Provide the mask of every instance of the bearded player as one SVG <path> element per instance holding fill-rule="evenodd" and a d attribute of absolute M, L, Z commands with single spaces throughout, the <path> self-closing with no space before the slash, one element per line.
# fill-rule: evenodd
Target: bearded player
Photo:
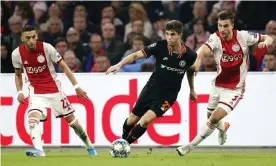
<path fill-rule="evenodd" d="M 30 130 L 30 136 L 35 149 L 26 151 L 26 156 L 46 156 L 42 145 L 39 121 L 46 121 L 46 109 L 50 107 L 54 114 L 58 118 L 64 118 L 68 123 L 70 127 L 71 127 L 84 143 L 87 149 L 89 155 L 95 155 L 97 154 L 86 132 L 83 128 L 78 119 L 73 114 L 74 110 L 61 88 L 61 83 L 55 78 L 57 77 L 53 63 L 53 62 L 59 65 L 63 70 L 66 75 L 71 82 L 75 89 L 77 96 L 86 101 L 89 99 L 85 91 L 80 87 L 71 71 L 54 48 L 54 47 L 47 43 L 37 41 L 37 35 L 35 27 L 28 25 L 22 28 L 22 34 L 21 39 L 23 43 L 12 52 L 12 62 L 15 69 L 15 82 L 18 95 L 17 99 L 21 104 L 25 104 L 25 97 L 22 91 L 22 87 L 23 85 L 21 69 L 23 69 L 28 83 L 29 92 L 28 119 Z"/>
<path fill-rule="evenodd" d="M 201 46 L 197 52 L 198 56 L 192 67 L 196 71 L 198 71 L 201 64 L 201 60 L 204 55 L 208 55 L 212 52 L 217 65 L 218 70 L 216 78 L 212 82 L 213 86 L 211 91 L 207 108 L 208 110 L 207 114 L 208 118 L 207 122 L 201 129 L 198 134 L 188 145 L 177 148 L 179 155 L 183 156 L 189 152 L 206 138 L 213 133 L 216 128 L 219 130 L 219 144 L 222 145 L 225 143 L 227 137 L 226 132 L 230 124 L 221 120 L 234 109 L 242 98 L 245 90 L 245 79 L 247 74 L 249 63 L 249 46 L 253 45 L 258 43 L 258 47 L 262 48 L 272 44 L 272 38 L 268 36 L 250 32 L 234 30 L 234 15 L 227 11 L 223 11 L 218 14 L 218 31 L 211 35 L 209 39 L 205 44 Z"/>

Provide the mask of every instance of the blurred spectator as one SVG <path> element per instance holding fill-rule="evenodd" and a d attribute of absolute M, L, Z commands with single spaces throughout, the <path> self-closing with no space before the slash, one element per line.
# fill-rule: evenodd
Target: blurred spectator
<path fill-rule="evenodd" d="M 91 51 L 87 57 L 84 61 L 85 63 L 86 61 L 85 68 L 85 72 L 96 72 L 95 58 L 99 56 L 105 56 L 105 52 L 103 46 L 103 42 L 102 37 L 98 34 L 92 34 L 89 45 L 91 49 Z"/>
<path fill-rule="evenodd" d="M 263 71 L 276 71 L 276 55 L 274 54 L 266 54 L 264 57 L 264 66 Z"/>
<path fill-rule="evenodd" d="M 105 23 L 107 24 L 102 25 L 101 29 L 102 31 L 103 40 L 104 44 L 104 49 L 108 58 L 109 58 L 111 65 L 115 65 L 116 64 L 120 61 L 122 56 L 123 56 L 124 46 L 121 40 L 117 38 L 116 39 L 115 28 L 114 24 L 110 23 Z"/>
<path fill-rule="evenodd" d="M 84 68 L 84 64 L 83 59 L 85 59 L 88 55 L 88 53 L 84 46 L 82 44 L 80 40 L 80 36 L 78 30 L 77 32 L 74 28 L 70 27 L 72 28 L 69 28 L 66 34 L 66 39 L 68 43 L 69 47 L 70 50 L 74 51 L 74 52 L 76 56 L 81 62 L 81 66 L 82 70 Z"/>
<path fill-rule="evenodd" d="M 77 58 L 75 54 L 72 50 L 67 50 L 69 51 L 66 51 L 63 57 L 64 60 L 67 65 L 71 70 L 71 71 L 75 73 L 76 72 L 81 72 L 80 68 L 77 63 Z"/>
<path fill-rule="evenodd" d="M 165 29 L 166 23 L 170 20 L 167 15 L 163 12 L 160 12 L 158 15 L 157 20 L 154 24 L 153 35 L 152 33 L 151 39 L 151 43 L 154 43 L 158 41 L 159 40 L 164 39 L 166 38 L 165 33 Z"/>
<path fill-rule="evenodd" d="M 130 1 L 126 2 L 128 1 L 111 0 L 111 4 L 115 10 L 116 11 L 116 15 L 123 23 L 127 23 L 129 18 L 128 17 L 128 8 L 127 4 L 131 2 Z"/>
<path fill-rule="evenodd" d="M 9 18 L 8 22 L 11 33 L 8 35 L 4 37 L 5 42 L 7 42 L 7 43 L 11 48 L 13 50 L 19 46 L 22 42 L 21 39 L 21 35 L 22 21 L 20 16 L 13 15 L 13 16 Z"/>
<path fill-rule="evenodd" d="M 107 70 L 110 66 L 110 62 L 108 58 L 109 57 L 103 56 L 98 56 L 96 57 L 95 58 L 96 68 L 96 72 L 106 72 Z"/>
<path fill-rule="evenodd" d="M 141 65 L 146 62 L 150 63 L 154 63 L 154 61 L 155 61 L 153 56 L 152 56 L 147 59 L 139 59 L 135 61 L 131 64 L 126 65 L 122 67 L 121 66 L 120 72 L 140 72 L 141 70 Z M 131 54 L 143 49 L 144 49 L 145 46 L 143 37 L 139 36 L 137 36 L 133 38 L 132 44 L 132 48 L 130 50 L 126 51 L 122 59 L 126 57 Z"/>
<path fill-rule="evenodd" d="M 39 26 L 35 20 L 33 11 L 29 3 L 30 2 L 16 2 L 16 4 L 14 12 L 15 15 L 21 16 L 22 20 L 23 26 L 28 25 Z"/>
<path fill-rule="evenodd" d="M 208 29 L 211 34 L 217 31 L 217 24 L 218 16 L 217 16 L 218 14 L 221 10 L 219 7 L 214 5 L 211 12 L 208 17 L 207 20 L 209 28 Z"/>
<path fill-rule="evenodd" d="M 203 1 L 196 1 L 193 6 L 193 20 L 190 21 L 185 24 L 184 23 L 184 27 L 183 40 L 186 41 L 186 38 L 192 34 L 193 32 L 193 21 L 194 19 L 198 19 L 205 20 L 207 16 L 208 13 L 207 8 L 207 2 Z"/>
<path fill-rule="evenodd" d="M 145 37 L 150 38 L 152 33 L 152 25 L 148 19 L 147 14 L 143 6 L 139 3 L 132 3 L 129 7 L 129 15 L 130 21 L 125 27 L 124 43 L 125 41 L 126 43 L 127 36 L 131 31 L 132 33 L 132 26 L 131 26 L 133 21 L 138 20 L 143 20 L 144 24 L 144 36 L 147 36 Z"/>
<path fill-rule="evenodd" d="M 179 18 L 180 9 L 178 5 L 178 2 L 176 1 L 169 1 L 164 7 L 164 14 L 168 16 L 168 19 L 173 20 L 178 20 Z M 161 13 L 160 11 L 159 13 Z"/>
<path fill-rule="evenodd" d="M 193 21 L 193 31 L 194 33 L 188 37 L 185 44 L 192 49 L 192 50 L 197 51 L 198 48 L 207 41 L 210 35 L 210 33 L 206 30 L 207 26 L 207 22 L 206 24 L 205 20 L 200 19 L 196 19 L 194 20 Z"/>
<path fill-rule="evenodd" d="M 143 20 L 134 20 L 131 25 L 132 25 L 132 32 L 127 35 L 133 35 L 133 33 L 138 34 L 140 35 L 138 36 L 143 36 L 143 39 L 145 43 L 145 45 L 149 45 L 150 44 L 150 40 L 146 37 L 144 35 L 144 24 Z M 127 42 L 126 42 L 124 50 L 127 50 L 131 48 L 132 46 L 132 38 L 127 36 Z"/>
<path fill-rule="evenodd" d="M 61 18 L 61 12 L 60 8 L 56 3 L 52 3 L 49 8 L 48 12 L 48 16 L 51 17 L 57 17 Z"/>
<path fill-rule="evenodd" d="M 36 21 L 36 22 L 40 24 L 41 23 L 42 23 L 46 22 L 47 18 L 46 16 L 47 16 L 46 14 L 47 10 L 47 6 L 45 2 L 36 2 L 33 7 L 34 17 L 34 18 Z"/>
<path fill-rule="evenodd" d="M 14 71 L 14 69 L 12 63 L 11 57 L 11 53 L 9 49 L 8 43 L 7 43 L 1 39 L 1 73 L 13 73 Z"/>
<path fill-rule="evenodd" d="M 215 62 L 213 54 L 212 53 L 208 55 L 204 55 L 203 59 L 202 60 L 202 65 L 200 69 L 200 71 L 205 71 L 209 72 L 213 71 L 217 71 L 216 66 L 216 62 Z"/>
<path fill-rule="evenodd" d="M 270 20 L 266 25 L 265 30 L 265 34 L 270 35 L 275 35 L 276 37 L 276 21 L 274 20 Z"/>
<path fill-rule="evenodd" d="M 155 68 L 153 63 L 145 62 L 147 63 L 143 63 L 141 66 L 141 72 L 152 72 L 154 69 Z"/>
<path fill-rule="evenodd" d="M 1 13 L 0 11 L 1 17 L 1 30 L 0 35 L 3 36 L 9 35 L 10 31 L 8 25 L 8 19 L 13 15 L 14 7 L 14 3 L 11 1 L 1 1 L 1 5 L 0 7 Z"/>
<path fill-rule="evenodd" d="M 118 18 L 116 16 L 115 8 L 111 5 L 110 4 L 106 6 L 102 9 L 102 18 L 106 17 L 111 19 L 113 24 L 116 26 L 122 26 L 123 24 L 123 22 Z"/>
<path fill-rule="evenodd" d="M 47 22 L 46 24 L 47 26 L 47 30 L 48 31 L 44 32 L 43 37 L 45 42 L 49 43 L 54 46 L 54 44 L 55 40 L 59 37 L 62 37 L 63 35 L 63 22 L 59 19 L 61 18 L 55 17 L 50 17 Z"/>
<path fill-rule="evenodd" d="M 155 22 L 157 18 L 159 12 L 164 12 L 164 7 L 161 1 L 142 1 L 142 5 L 143 5 L 146 11 L 148 18 L 150 22 Z"/>
<path fill-rule="evenodd" d="M 73 22 L 73 27 L 78 31 L 80 35 L 80 39 L 85 47 L 86 46 L 87 46 L 90 40 L 90 38 L 91 34 L 88 32 L 86 28 L 87 28 L 87 21 L 85 16 L 78 15 L 74 17 Z"/>
<path fill-rule="evenodd" d="M 70 27 L 72 27 L 73 23 L 73 19 L 72 19 L 74 15 L 74 11 L 76 2 L 74 1 L 56 1 L 56 3 L 59 7 L 61 12 L 61 20 L 63 21 L 64 27 L 64 32 L 67 32 Z"/>
<path fill-rule="evenodd" d="M 61 37 L 60 37 L 56 39 L 55 42 L 54 46 L 58 53 L 63 57 L 65 53 L 69 48 L 68 49 L 68 44 L 65 38 Z"/>

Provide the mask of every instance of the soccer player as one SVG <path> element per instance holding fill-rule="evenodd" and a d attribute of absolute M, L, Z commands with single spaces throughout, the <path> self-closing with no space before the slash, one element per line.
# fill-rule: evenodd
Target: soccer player
<path fill-rule="evenodd" d="M 188 145 L 177 148 L 179 155 L 183 156 L 189 152 L 207 137 L 213 133 L 216 128 L 219 130 L 219 144 L 222 145 L 225 143 L 227 137 L 226 132 L 230 124 L 221 120 L 234 109 L 242 98 L 245 90 L 245 79 L 247 74 L 249 63 L 249 50 L 248 46 L 258 43 L 258 47 L 262 48 L 271 44 L 272 44 L 272 38 L 268 36 L 250 32 L 234 30 L 233 25 L 234 18 L 233 14 L 227 11 L 223 11 L 218 14 L 218 31 L 211 35 L 209 39 L 205 44 L 201 46 L 197 52 L 198 57 L 192 68 L 196 71 L 198 71 L 201 64 L 201 60 L 205 55 L 209 55 L 212 51 L 217 65 L 218 72 L 216 77 L 212 82 L 213 86 L 211 91 L 207 108 L 208 110 L 207 114 L 208 118 L 207 122 L 201 129 L 198 134 Z"/>
<path fill-rule="evenodd" d="M 189 69 L 195 61 L 197 56 L 195 52 L 183 44 L 181 38 L 183 30 L 183 24 L 179 21 L 173 20 L 166 23 L 166 40 L 161 40 L 156 43 L 150 45 L 141 50 L 129 55 L 116 65 L 112 66 L 107 70 L 106 75 L 112 72 L 116 73 L 123 65 L 130 64 L 137 59 L 150 57 L 151 55 L 155 56 L 156 61 L 155 65 L 155 69 L 147 83 L 140 94 L 135 106 L 129 116 L 125 121 L 123 125 L 123 131 L 122 138 L 127 140 L 130 145 L 132 143 L 145 133 L 149 124 L 154 120 L 162 116 L 174 103 L 177 98 L 185 72 L 187 71 L 187 77 L 190 89 L 190 98 L 195 102 L 197 98 L 194 88 L 194 71 Z M 135 124 L 140 120 L 139 124 L 135 126 Z"/>
<path fill-rule="evenodd" d="M 73 114 L 74 110 L 61 88 L 61 83 L 57 80 L 53 62 L 59 65 L 73 85 L 75 89 L 77 96 L 86 101 L 89 99 L 85 91 L 80 87 L 71 71 L 62 59 L 59 53 L 58 54 L 54 47 L 47 43 L 37 41 L 38 36 L 34 27 L 30 25 L 27 25 L 22 28 L 22 34 L 21 39 L 23 43 L 12 52 L 12 62 L 15 69 L 15 82 L 18 95 L 17 99 L 21 104 L 25 104 L 25 97 L 22 91 L 22 85 L 23 85 L 21 69 L 23 68 L 29 88 L 29 91 L 28 119 L 30 130 L 30 136 L 35 149 L 26 151 L 26 156 L 45 156 L 45 154 L 42 145 L 39 122 L 47 120 L 46 113 L 46 108 L 51 108 L 54 114 L 58 118 L 64 118 L 75 132 L 85 144 L 89 155 L 95 155 L 97 154 L 86 132 L 83 128 L 78 119 Z"/>

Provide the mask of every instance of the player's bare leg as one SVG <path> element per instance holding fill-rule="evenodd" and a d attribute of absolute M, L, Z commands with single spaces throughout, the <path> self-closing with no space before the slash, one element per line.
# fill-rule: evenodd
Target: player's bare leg
<path fill-rule="evenodd" d="M 125 139 L 128 137 L 129 133 L 133 128 L 135 125 L 140 119 L 141 118 L 135 115 L 131 112 L 129 116 L 125 121 L 123 127 L 123 131 L 122 138 Z"/>
<path fill-rule="evenodd" d="M 183 156 L 188 153 L 196 146 L 213 133 L 216 127 L 216 124 L 227 115 L 227 113 L 223 108 L 219 107 L 217 107 L 213 113 L 212 113 L 207 122 L 201 129 L 197 136 L 191 141 L 188 145 L 177 148 L 177 151 L 180 156 Z"/>
<path fill-rule="evenodd" d="M 71 114 L 69 115 L 64 117 L 64 118 L 68 123 L 70 127 L 74 130 L 77 135 L 78 135 L 85 145 L 89 154 L 89 155 L 93 156 L 91 155 L 97 155 L 97 153 L 90 140 L 86 132 L 82 126 L 79 122 L 77 118 L 73 115 L 75 114 Z"/>
<path fill-rule="evenodd" d="M 30 135 L 33 145 L 35 149 L 33 150 L 27 150 L 26 153 L 27 156 L 38 157 L 45 156 L 45 154 L 42 146 L 41 133 L 39 124 L 41 116 L 40 113 L 34 111 L 29 113 L 29 119 Z"/>
<path fill-rule="evenodd" d="M 218 141 L 219 145 L 223 145 L 226 142 L 227 136 L 226 132 L 227 130 L 230 126 L 231 125 L 227 122 L 224 122 L 222 118 L 216 125 L 216 127 L 219 131 L 218 136 Z M 209 117 L 213 114 L 211 113 L 215 110 L 213 109 L 206 108 L 208 109 L 207 113 L 207 117 L 209 120 Z"/>
<path fill-rule="evenodd" d="M 130 134 L 127 138 L 126 140 L 127 140 L 129 144 L 133 143 L 135 141 L 144 134 L 147 129 L 148 125 L 154 120 L 158 117 L 156 115 L 152 110 L 148 110 L 142 117 L 139 124 L 136 126 L 134 128 Z"/>

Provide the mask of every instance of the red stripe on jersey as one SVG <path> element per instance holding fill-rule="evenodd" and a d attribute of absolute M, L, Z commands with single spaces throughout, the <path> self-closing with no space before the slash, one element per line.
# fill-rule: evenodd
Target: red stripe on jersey
<path fill-rule="evenodd" d="M 54 79 L 53 78 L 48 67 L 47 57 L 51 56 L 49 55 L 46 56 L 46 54 L 44 51 L 43 42 L 36 42 L 36 50 L 32 52 L 31 52 L 26 49 L 24 44 L 20 45 L 19 48 L 20 55 L 22 62 L 24 68 L 28 77 L 31 86 L 33 86 L 35 95 L 36 94 L 47 94 L 56 93 L 59 91 Z"/>

